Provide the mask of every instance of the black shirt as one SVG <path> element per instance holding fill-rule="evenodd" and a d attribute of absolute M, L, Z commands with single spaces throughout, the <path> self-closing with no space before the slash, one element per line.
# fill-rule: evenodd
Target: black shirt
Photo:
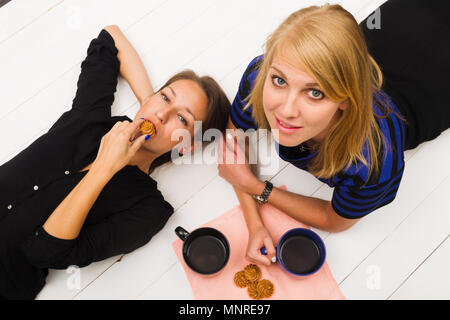
<path fill-rule="evenodd" d="M 72 240 L 59 239 L 48 234 L 42 227 L 49 216 L 86 174 L 79 171 L 95 160 L 101 139 L 117 121 L 132 120 L 125 116 L 111 117 L 111 108 L 114 98 L 120 66 L 114 41 L 107 31 L 102 30 L 97 38 L 91 41 L 86 58 L 82 63 L 76 93 L 71 110 L 64 113 L 49 130 L 11 160 L 0 166 L 0 298 L 13 299 L 33 299 L 43 287 L 49 268 L 64 269 L 71 265 L 82 267 L 118 254 L 128 253 L 146 244 L 165 224 L 173 212 L 173 207 L 165 201 L 154 180 L 136 166 L 126 166 L 114 175 L 104 188 L 91 209 L 77 238 Z"/>

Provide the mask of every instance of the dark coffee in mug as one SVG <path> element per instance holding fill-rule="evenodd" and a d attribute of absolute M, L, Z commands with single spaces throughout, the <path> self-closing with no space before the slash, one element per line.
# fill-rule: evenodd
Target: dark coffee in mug
<path fill-rule="evenodd" d="M 216 271 L 221 268 L 227 258 L 227 249 L 222 241 L 218 238 L 214 236 L 210 235 L 205 235 L 194 238 L 187 249 L 187 256 L 189 256 L 191 265 L 194 269 L 201 271 L 203 273 L 212 273 Z"/>
<path fill-rule="evenodd" d="M 316 269 L 321 261 L 320 251 L 316 243 L 310 238 L 304 235 L 292 235 L 284 240 L 280 247 L 279 255 L 285 267 L 292 272 L 299 274 L 308 274 Z"/>
<path fill-rule="evenodd" d="M 199 228 L 190 233 L 180 226 L 178 226 L 175 230 L 176 235 L 183 241 L 183 258 L 189 268 L 198 273 L 205 275 L 215 274 L 225 267 L 228 261 L 230 253 L 230 247 L 227 239 L 219 230 L 208 227 Z"/>

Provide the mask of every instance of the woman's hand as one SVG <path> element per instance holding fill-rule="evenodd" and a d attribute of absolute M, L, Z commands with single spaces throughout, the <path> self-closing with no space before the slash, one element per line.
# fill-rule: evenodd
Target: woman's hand
<path fill-rule="evenodd" d="M 257 178 L 254 172 L 255 168 L 255 164 L 249 164 L 248 156 L 249 152 L 249 147 L 248 143 L 245 143 L 245 152 L 243 149 L 238 143 L 236 137 L 228 134 L 226 139 L 222 138 L 219 144 L 218 166 L 219 176 L 221 177 L 234 186 L 243 191 L 249 194 L 261 194 L 264 189 L 265 184 Z"/>
<path fill-rule="evenodd" d="M 267 229 L 263 225 L 257 229 L 249 232 L 249 238 L 246 255 L 247 259 L 254 263 L 264 264 L 270 266 L 271 262 L 276 262 L 276 251 L 270 234 Z M 262 254 L 260 250 L 262 247 L 266 247 L 267 256 Z"/>
<path fill-rule="evenodd" d="M 113 175 L 127 165 L 137 151 L 145 142 L 145 135 L 140 136 L 132 142 L 129 141 L 132 135 L 144 120 L 140 119 L 133 122 L 125 121 L 120 121 L 114 124 L 114 125 L 110 131 L 102 137 L 97 156 L 92 166 L 101 170 L 106 170 L 109 174 Z"/>

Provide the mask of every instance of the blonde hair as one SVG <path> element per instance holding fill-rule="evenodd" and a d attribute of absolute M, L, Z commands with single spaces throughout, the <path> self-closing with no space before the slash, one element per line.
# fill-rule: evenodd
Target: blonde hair
<path fill-rule="evenodd" d="M 381 70 L 368 51 L 362 31 L 353 16 L 339 5 L 326 5 L 320 6 L 312 6 L 292 13 L 268 38 L 265 45 L 264 57 L 252 91 L 247 98 L 246 108 L 253 106 L 252 115 L 260 128 L 270 129 L 263 107 L 263 94 L 264 84 L 275 55 L 279 54 L 302 66 L 319 84 L 325 95 L 333 101 L 340 102 L 348 101 L 349 107 L 344 110 L 339 120 L 329 131 L 325 139 L 318 148 L 318 152 L 309 165 L 309 171 L 314 175 L 321 178 L 330 178 L 359 160 L 369 168 L 369 177 L 373 170 L 379 173 L 379 161 L 378 156 L 382 142 L 386 148 L 386 143 L 372 108 L 373 94 L 381 89 L 383 78 Z M 375 101 L 383 109 L 384 117 L 393 111 L 386 99 L 384 106 Z M 363 153 L 363 146 L 367 142 L 368 160 Z"/>

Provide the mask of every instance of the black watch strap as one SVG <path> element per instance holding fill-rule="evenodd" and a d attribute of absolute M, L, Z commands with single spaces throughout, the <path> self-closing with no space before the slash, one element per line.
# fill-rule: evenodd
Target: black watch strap
<path fill-rule="evenodd" d="M 266 203 L 268 200 L 268 198 L 273 188 L 273 184 L 270 182 L 266 180 L 265 183 L 265 187 L 261 195 L 257 196 L 253 195 L 253 198 L 259 202 L 260 203 Z"/>

